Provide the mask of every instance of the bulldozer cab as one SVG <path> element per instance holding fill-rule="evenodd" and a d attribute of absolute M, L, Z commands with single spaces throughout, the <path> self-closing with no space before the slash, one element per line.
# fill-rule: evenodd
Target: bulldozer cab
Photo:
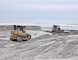
<path fill-rule="evenodd" d="M 18 26 L 14 25 L 14 30 L 21 31 L 23 32 L 25 28 L 25 26 L 20 26 L 16 25 Z"/>
<path fill-rule="evenodd" d="M 55 25 L 53 25 L 53 28 L 58 29 L 56 28 L 61 28 L 59 26 Z"/>

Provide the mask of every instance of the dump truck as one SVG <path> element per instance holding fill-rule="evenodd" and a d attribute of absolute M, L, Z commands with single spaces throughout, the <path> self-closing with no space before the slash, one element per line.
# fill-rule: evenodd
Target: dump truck
<path fill-rule="evenodd" d="M 11 33 L 10 40 L 15 41 L 21 42 L 22 41 L 26 41 L 30 39 L 31 39 L 31 35 L 29 33 L 28 35 L 26 31 L 25 30 L 25 26 L 15 25 L 14 24 L 12 31 L 11 29 Z"/>

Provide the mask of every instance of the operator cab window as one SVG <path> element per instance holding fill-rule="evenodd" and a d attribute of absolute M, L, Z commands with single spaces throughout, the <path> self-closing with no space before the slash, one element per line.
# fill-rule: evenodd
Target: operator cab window
<path fill-rule="evenodd" d="M 17 26 L 17 30 L 19 31 L 23 31 L 23 27 L 21 26 Z"/>

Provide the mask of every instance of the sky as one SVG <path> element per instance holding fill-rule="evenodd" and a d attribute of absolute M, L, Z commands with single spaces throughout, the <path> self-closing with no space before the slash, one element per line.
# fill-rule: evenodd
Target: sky
<path fill-rule="evenodd" d="M 78 0 L 0 0 L 0 23 L 46 23 L 50 24 L 48 23 L 53 24 L 76 24 L 74 23 L 78 24 Z"/>

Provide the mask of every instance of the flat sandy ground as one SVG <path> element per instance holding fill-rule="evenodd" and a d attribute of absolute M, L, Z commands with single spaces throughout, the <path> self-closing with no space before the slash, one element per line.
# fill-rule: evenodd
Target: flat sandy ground
<path fill-rule="evenodd" d="M 11 41 L 9 40 L 10 34 L 10 32 L 8 31 L 0 31 L 0 60 L 78 60 L 78 34 L 77 34 L 78 32 L 67 34 L 55 34 L 39 31 L 27 31 L 28 33 L 32 35 L 32 39 L 31 39 L 27 41 L 21 42 L 17 42 Z"/>

